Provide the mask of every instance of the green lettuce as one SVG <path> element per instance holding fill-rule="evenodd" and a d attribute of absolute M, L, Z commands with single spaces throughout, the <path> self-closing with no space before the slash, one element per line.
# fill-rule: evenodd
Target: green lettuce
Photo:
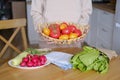
<path fill-rule="evenodd" d="M 84 46 L 82 51 L 78 53 L 71 58 L 71 62 L 73 66 L 73 69 L 79 69 L 81 71 L 85 71 L 94 70 L 101 73 L 106 73 L 108 71 L 109 67 L 109 59 L 106 54 L 105 54 L 97 49 L 89 46 Z"/>

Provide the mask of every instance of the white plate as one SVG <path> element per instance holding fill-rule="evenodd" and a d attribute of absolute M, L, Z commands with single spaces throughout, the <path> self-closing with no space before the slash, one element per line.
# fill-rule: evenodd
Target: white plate
<path fill-rule="evenodd" d="M 23 69 L 36 69 L 41 68 L 50 64 L 50 61 L 47 61 L 46 64 L 42 65 L 43 66 L 31 67 L 26 67 L 16 66 L 12 65 L 12 60 L 9 60 L 8 62 L 9 66 L 16 68 Z"/>

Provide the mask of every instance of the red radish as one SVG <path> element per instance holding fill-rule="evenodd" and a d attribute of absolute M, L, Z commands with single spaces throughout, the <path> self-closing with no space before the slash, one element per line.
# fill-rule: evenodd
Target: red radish
<path fill-rule="evenodd" d="M 21 67 L 26 67 L 24 66 L 30 67 L 34 67 L 44 65 L 46 63 L 47 59 L 45 55 L 39 55 L 41 56 L 34 54 L 35 55 L 29 54 L 27 56 L 23 58 L 21 63 L 20 64 Z"/>
<path fill-rule="evenodd" d="M 29 58 L 28 60 L 28 57 L 25 57 L 21 60 L 24 62 L 28 62 Z"/>
<path fill-rule="evenodd" d="M 22 67 L 25 67 L 26 65 L 26 61 L 25 63 L 24 61 L 20 63 L 21 68 Z"/>
<path fill-rule="evenodd" d="M 33 62 L 29 60 L 27 63 L 27 67 L 32 67 L 33 66 Z"/>
<path fill-rule="evenodd" d="M 33 54 L 33 57 L 38 59 L 39 57 L 39 56 L 35 54 L 34 56 Z"/>
<path fill-rule="evenodd" d="M 34 67 L 38 66 L 38 62 L 37 62 L 33 64 L 33 68 Z"/>
<path fill-rule="evenodd" d="M 43 65 L 47 62 L 44 60 L 42 60 L 41 63 Z"/>
<path fill-rule="evenodd" d="M 45 55 L 41 55 L 40 57 L 39 55 L 40 62 L 42 60 L 47 61 L 47 59 Z"/>
<path fill-rule="evenodd" d="M 42 66 L 43 65 L 45 64 L 47 60 L 46 56 L 43 55 L 42 54 L 39 58 L 41 62 Z"/>
<path fill-rule="evenodd" d="M 38 61 L 37 65 L 38 63 L 38 67 L 39 66 L 43 65 L 41 63 L 41 61 Z"/>
<path fill-rule="evenodd" d="M 30 60 L 34 63 L 38 62 L 38 58 L 33 58 Z"/>

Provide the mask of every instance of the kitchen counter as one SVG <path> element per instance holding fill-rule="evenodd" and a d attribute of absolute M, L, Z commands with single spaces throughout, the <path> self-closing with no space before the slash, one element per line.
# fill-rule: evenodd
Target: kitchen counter
<path fill-rule="evenodd" d="M 114 14 L 115 12 L 115 6 L 109 3 L 93 3 L 93 7 L 103 10 L 107 11 Z"/>
<path fill-rule="evenodd" d="M 71 70 L 63 70 L 56 66 L 52 64 L 49 65 L 42 68 L 30 70 L 24 70 L 11 67 L 6 63 L 0 67 L 0 80 L 120 80 L 120 56 L 119 56 L 116 58 L 112 59 L 109 66 L 110 66 L 109 69 L 108 73 L 104 74 L 100 74 L 94 71 L 82 72 L 79 70 L 69 69 Z M 81 49 L 75 48 L 71 49 L 69 48 L 67 49 L 55 49 L 53 50 L 60 51 L 74 53 L 75 53 Z"/>

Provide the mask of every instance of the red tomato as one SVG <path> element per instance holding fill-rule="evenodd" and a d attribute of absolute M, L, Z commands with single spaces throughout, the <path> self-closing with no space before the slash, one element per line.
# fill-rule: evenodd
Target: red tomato
<path fill-rule="evenodd" d="M 66 28 L 62 30 L 62 34 L 70 34 L 71 30 L 67 27 Z"/>
<path fill-rule="evenodd" d="M 54 30 L 53 29 L 50 33 L 50 37 L 55 38 L 59 38 L 60 35 L 60 31 Z"/>
<path fill-rule="evenodd" d="M 73 32 L 76 30 L 76 26 L 74 25 L 70 25 L 68 26 L 72 33 Z"/>
<path fill-rule="evenodd" d="M 80 29 L 77 29 L 73 32 L 75 33 L 79 36 L 78 37 L 82 35 L 82 33 Z"/>
<path fill-rule="evenodd" d="M 55 30 L 60 31 L 60 28 L 58 24 L 51 24 L 51 26 L 50 24 L 48 28 L 51 30 L 49 31 L 51 31 Z"/>

